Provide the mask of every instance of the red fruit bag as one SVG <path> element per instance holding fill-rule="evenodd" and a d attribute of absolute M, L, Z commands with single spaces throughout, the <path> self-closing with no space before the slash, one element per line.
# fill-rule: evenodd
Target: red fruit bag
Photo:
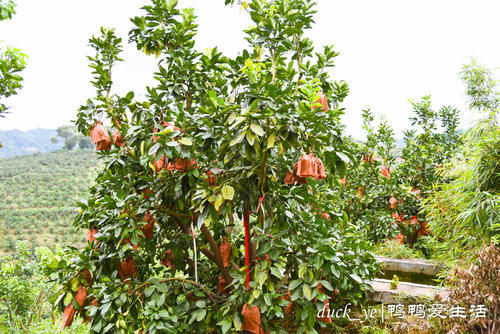
<path fill-rule="evenodd" d="M 250 308 L 249 308 L 247 303 L 244 303 L 243 309 L 241 313 L 244 317 L 244 321 L 242 329 L 256 334 L 263 334 L 264 332 L 261 325 L 261 318 L 259 309 L 256 305 Z"/>
<path fill-rule="evenodd" d="M 98 121 L 91 130 L 90 132 L 91 140 L 95 145 L 96 143 L 96 150 L 109 150 L 111 147 L 111 140 L 109 136 L 109 134 L 107 130 L 103 125 L 101 121 Z"/>
<path fill-rule="evenodd" d="M 287 291 L 285 295 L 280 296 L 280 299 L 290 301 L 290 302 L 287 306 L 283 306 L 283 309 L 286 317 L 290 317 L 293 313 L 294 302 L 292 301 L 291 300 L 291 292 L 289 291 Z"/>
<path fill-rule="evenodd" d="M 91 243 L 95 241 L 96 241 L 95 235 L 98 233 L 98 230 L 94 228 L 91 228 L 87 233 L 86 237 L 86 241 Z"/>
<path fill-rule="evenodd" d="M 66 327 L 70 327 L 72 324 L 74 316 L 76 312 L 76 311 L 71 302 L 65 309 L 63 315 L 62 323 L 62 327 L 63 331 Z"/>
<path fill-rule="evenodd" d="M 143 233 L 146 239 L 152 239 L 154 230 L 155 219 L 153 215 L 149 213 L 146 213 L 144 216 L 143 220 L 148 223 L 148 224 L 143 227 L 142 230 Z"/>
<path fill-rule="evenodd" d="M 77 292 L 74 297 L 76 301 L 80 307 L 80 311 L 83 306 L 87 297 L 87 292 L 85 288 L 81 285 L 80 285 Z"/>
<path fill-rule="evenodd" d="M 173 270 L 175 270 L 174 257 L 174 255 L 171 249 L 168 249 L 163 256 L 162 261 L 161 259 L 161 264 L 172 269 Z"/>
<path fill-rule="evenodd" d="M 124 145 L 123 137 L 119 131 L 117 130 L 119 129 L 115 129 L 113 135 L 113 143 L 118 146 L 121 147 Z"/>
<path fill-rule="evenodd" d="M 227 238 L 228 237 L 224 236 L 222 241 L 220 244 L 220 251 L 224 267 L 228 267 L 230 263 L 231 253 L 232 249 L 231 245 L 232 244 L 227 242 Z"/>
<path fill-rule="evenodd" d="M 128 279 L 137 275 L 137 270 L 136 263 L 133 257 L 130 257 L 126 260 L 124 260 L 118 264 L 118 274 L 121 279 Z"/>
<path fill-rule="evenodd" d="M 313 178 L 317 177 L 317 167 L 315 158 L 313 156 L 304 154 L 303 152 L 303 154 L 299 160 L 296 175 L 300 177 L 313 177 Z"/>
<path fill-rule="evenodd" d="M 315 104 L 320 104 L 320 106 L 314 105 L 313 104 L 312 109 L 313 111 L 319 107 L 320 109 L 321 107 L 321 112 L 327 112 L 329 107 L 328 104 L 328 100 L 325 95 L 321 92 L 318 94 L 318 98 L 315 102 Z"/>

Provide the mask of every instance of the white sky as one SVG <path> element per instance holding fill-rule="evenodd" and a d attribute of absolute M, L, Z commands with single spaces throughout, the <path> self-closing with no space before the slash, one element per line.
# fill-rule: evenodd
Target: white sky
<path fill-rule="evenodd" d="M 498 38 L 500 30 L 500 0 L 427 0 L 413 1 L 391 0 L 319 0 L 316 24 L 310 35 L 319 46 L 333 43 L 340 56 L 336 58 L 337 67 L 332 71 L 333 78 L 347 80 L 352 91 L 342 106 L 347 108 L 344 120 L 350 134 L 360 138 L 361 109 L 370 106 L 373 112 L 389 119 L 399 135 L 408 125 L 407 119 L 411 110 L 408 99 L 431 94 L 435 109 L 445 105 L 453 105 L 464 111 L 466 107 L 464 88 L 458 77 L 461 66 L 473 57 L 490 68 L 498 67 L 500 58 L 500 44 Z M 125 42 L 131 25 L 129 18 L 140 14 L 139 8 L 149 0 L 18 0 L 17 13 L 12 20 L 0 22 L 0 39 L 3 43 L 17 47 L 29 56 L 27 69 L 23 72 L 24 88 L 18 95 L 7 100 L 12 113 L 0 121 L 0 129 L 12 129 L 53 128 L 67 124 L 74 118 L 78 107 L 93 95 L 86 56 L 93 51 L 87 46 L 89 36 L 98 32 L 100 26 L 115 27 Z M 230 56 L 234 56 L 245 44 L 242 30 L 250 24 L 247 14 L 236 8 L 223 7 L 224 0 L 180 0 L 181 6 L 193 6 L 198 16 L 199 30 L 197 46 L 200 50 L 216 46 Z M 126 61 L 117 68 L 114 75 L 116 91 L 143 93 L 145 85 L 153 83 L 152 76 L 156 62 L 155 57 L 147 57 L 129 45 L 123 55 Z M 471 120 L 470 112 L 465 113 L 464 124 Z"/>

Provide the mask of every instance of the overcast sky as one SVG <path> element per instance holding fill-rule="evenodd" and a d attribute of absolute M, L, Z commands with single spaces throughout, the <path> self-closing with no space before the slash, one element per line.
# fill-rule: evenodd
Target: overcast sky
<path fill-rule="evenodd" d="M 500 0 L 422 0 L 418 1 L 386 0 L 319 0 L 316 24 L 310 35 L 319 46 L 332 43 L 340 54 L 336 59 L 336 67 L 331 74 L 335 80 L 345 79 L 350 85 L 351 92 L 343 105 L 346 109 L 344 120 L 350 134 L 360 138 L 361 110 L 369 106 L 374 113 L 390 120 L 398 134 L 408 126 L 407 120 L 411 110 L 408 100 L 430 94 L 435 108 L 445 105 L 457 106 L 465 114 L 463 123 L 467 124 L 472 117 L 467 111 L 463 85 L 457 77 L 461 67 L 473 57 L 479 62 L 491 68 L 499 67 L 500 58 L 499 28 Z M 77 108 L 89 97 L 93 96 L 86 56 L 93 51 L 87 46 L 89 36 L 98 32 L 100 26 L 115 27 L 124 41 L 131 26 L 129 18 L 141 14 L 140 7 L 150 1 L 144 0 L 18 0 L 17 13 L 12 20 L 0 22 L 0 39 L 2 43 L 18 47 L 29 56 L 27 69 L 23 72 L 24 88 L 18 95 L 7 100 L 12 113 L 0 121 L 0 129 L 12 129 L 55 128 L 69 123 L 75 116 Z M 196 47 L 202 50 L 216 46 L 229 56 L 234 56 L 245 45 L 243 31 L 250 23 L 247 14 L 236 8 L 223 7 L 224 0 L 180 0 L 180 5 L 194 7 L 198 16 L 199 30 Z M 117 92 L 133 91 L 142 94 L 145 86 L 153 83 L 152 76 L 156 62 L 154 57 L 148 57 L 127 45 L 124 57 L 126 61 L 117 68 L 114 76 Z"/>

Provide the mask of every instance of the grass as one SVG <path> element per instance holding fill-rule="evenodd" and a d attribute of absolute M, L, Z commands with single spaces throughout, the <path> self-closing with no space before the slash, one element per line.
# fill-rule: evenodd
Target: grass
<path fill-rule="evenodd" d="M 381 256 L 393 258 L 403 259 L 412 258 L 424 258 L 424 255 L 418 250 L 412 249 L 405 245 L 401 245 L 398 241 L 390 239 L 376 245 L 374 251 L 375 254 Z"/>

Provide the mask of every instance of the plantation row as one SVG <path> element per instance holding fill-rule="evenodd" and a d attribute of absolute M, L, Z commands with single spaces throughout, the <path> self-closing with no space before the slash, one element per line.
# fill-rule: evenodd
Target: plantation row
<path fill-rule="evenodd" d="M 77 233 L 72 224 L 73 217 L 75 213 L 75 202 L 86 198 L 89 187 L 99 165 L 93 151 L 83 150 L 79 151 L 63 151 L 0 159 L 0 233 L 4 236 L 0 241 L 0 253 L 12 251 L 16 240 L 28 240 L 31 247 L 45 246 L 52 247 L 73 244 L 81 244 L 84 240 L 84 233 Z"/>

